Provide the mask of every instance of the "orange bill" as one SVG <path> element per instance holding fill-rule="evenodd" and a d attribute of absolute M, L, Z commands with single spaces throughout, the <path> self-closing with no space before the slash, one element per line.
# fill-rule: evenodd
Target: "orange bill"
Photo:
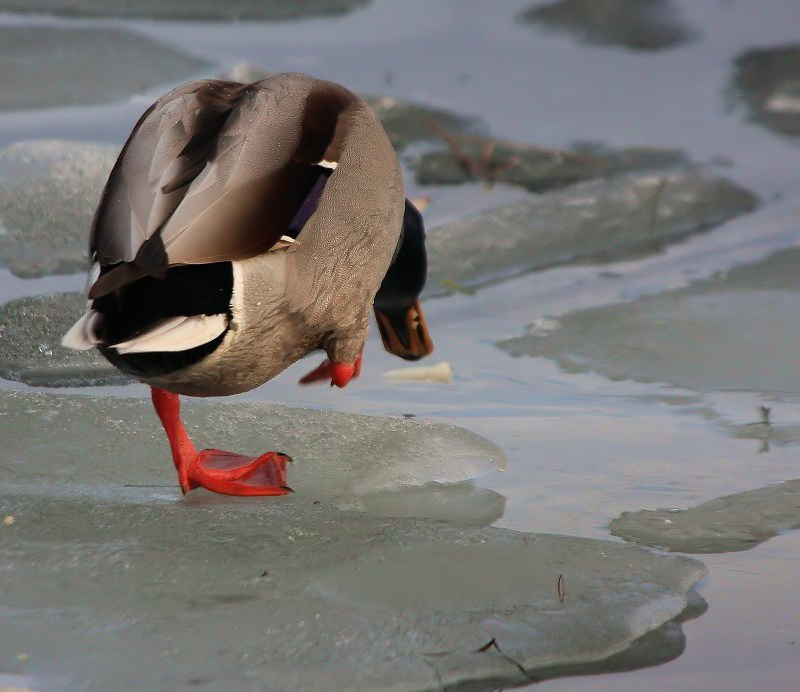
<path fill-rule="evenodd" d="M 429 355 L 433 352 L 433 343 L 430 337 L 422 308 L 418 299 L 405 310 L 391 312 L 374 307 L 374 311 L 384 347 L 389 352 L 407 360 L 416 360 Z"/>

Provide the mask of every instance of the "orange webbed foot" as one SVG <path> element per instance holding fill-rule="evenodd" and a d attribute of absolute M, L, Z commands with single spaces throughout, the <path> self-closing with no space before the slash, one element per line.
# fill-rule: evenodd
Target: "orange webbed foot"
<path fill-rule="evenodd" d="M 280 452 L 271 451 L 257 457 L 251 457 L 217 449 L 207 449 L 197 452 L 180 419 L 180 407 L 178 395 L 158 388 L 151 388 L 153 404 L 168 436 L 180 485 L 184 493 L 202 487 L 217 493 L 239 496 L 275 496 L 284 495 L 293 491 L 287 486 L 286 463 L 292 461 L 290 457 Z"/>
<path fill-rule="evenodd" d="M 217 493 L 238 496 L 277 496 L 286 494 L 293 491 L 287 486 L 286 463 L 292 461 L 290 457 L 280 452 L 269 451 L 258 457 L 251 457 L 217 449 L 206 449 L 199 452 L 194 460 L 190 461 L 186 470 L 186 480 L 180 482 L 184 492 L 201 487 Z M 183 474 L 179 468 L 179 477 Z"/>

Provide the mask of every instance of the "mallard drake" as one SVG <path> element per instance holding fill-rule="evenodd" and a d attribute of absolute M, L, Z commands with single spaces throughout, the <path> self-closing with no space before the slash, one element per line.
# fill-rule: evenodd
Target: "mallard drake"
<path fill-rule="evenodd" d="M 216 80 L 198 80 L 176 88 L 155 102 L 136 123 L 107 181 L 91 228 L 87 311 L 64 336 L 64 345 L 80 349 L 96 348 L 116 367 L 151 386 L 153 404 L 168 436 L 182 491 L 200 487 L 232 495 L 280 495 L 286 493 L 286 454 L 271 451 L 255 459 L 211 448 L 197 452 L 180 419 L 178 395 L 217 396 L 245 392 L 266 382 L 315 349 L 326 351 L 327 359 L 300 382 L 328 379 L 341 388 L 359 374 L 370 309 L 373 305 L 385 349 L 412 361 L 433 351 L 419 299 L 426 273 L 423 221 L 419 213 L 404 197 L 400 166 L 384 130 L 367 103 L 342 86 L 299 74 L 281 74 L 250 84 Z"/>

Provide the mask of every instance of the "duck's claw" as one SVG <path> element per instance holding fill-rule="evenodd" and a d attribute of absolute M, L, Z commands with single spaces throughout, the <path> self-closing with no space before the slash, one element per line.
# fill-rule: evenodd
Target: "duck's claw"
<path fill-rule="evenodd" d="M 359 354 L 357 358 L 353 363 L 345 364 L 333 362 L 326 358 L 319 366 L 299 380 L 299 384 L 307 384 L 319 381 L 326 380 L 330 378 L 331 386 L 344 387 L 349 383 L 351 379 L 356 378 L 360 375 L 361 371 L 362 359 L 363 354 Z"/>
<path fill-rule="evenodd" d="M 241 496 L 273 496 L 282 495 L 293 491 L 287 486 L 286 463 L 293 461 L 287 455 L 272 451 L 255 458 L 217 449 L 206 449 L 199 452 L 186 470 L 186 477 L 181 479 L 181 485 L 184 492 L 200 487 L 222 494 Z"/>

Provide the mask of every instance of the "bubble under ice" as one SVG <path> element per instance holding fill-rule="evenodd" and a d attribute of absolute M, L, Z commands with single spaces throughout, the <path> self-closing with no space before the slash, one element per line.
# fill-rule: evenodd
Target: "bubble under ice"
<path fill-rule="evenodd" d="M 517 532 L 420 518 L 377 517 L 341 500 L 370 497 L 377 489 L 431 481 L 452 482 L 497 467 L 502 456 L 492 444 L 469 432 L 441 424 L 254 405 L 199 405 L 186 407 L 190 432 L 247 448 L 269 437 L 293 451 L 295 494 L 280 498 L 229 498 L 195 490 L 183 499 L 174 484 L 165 442 L 146 401 L 5 392 L 0 397 L 0 435 L 10 442 L 1 461 L 6 482 L 0 490 L 0 513 L 15 520 L 0 528 L 0 543 L 6 568 L 0 572 L 3 636 L 16 646 L 0 651 L 0 668 L 13 669 L 13 650 L 29 653 L 27 669 L 40 687 L 56 680 L 72 689 L 136 686 L 162 690 L 202 684 L 247 690 L 261 689 L 273 679 L 290 689 L 438 689 L 445 684 L 473 681 L 502 686 L 589 669 L 597 662 L 627 654 L 623 665 L 637 667 L 663 661 L 664 649 L 638 645 L 639 639 L 683 613 L 705 568 L 694 560 L 598 540 Z M 679 654 L 683 644 L 671 624 L 671 653 Z M 191 647 L 182 645 L 187 627 L 193 630 Z M 141 487 L 165 482 L 169 488 Z"/>

